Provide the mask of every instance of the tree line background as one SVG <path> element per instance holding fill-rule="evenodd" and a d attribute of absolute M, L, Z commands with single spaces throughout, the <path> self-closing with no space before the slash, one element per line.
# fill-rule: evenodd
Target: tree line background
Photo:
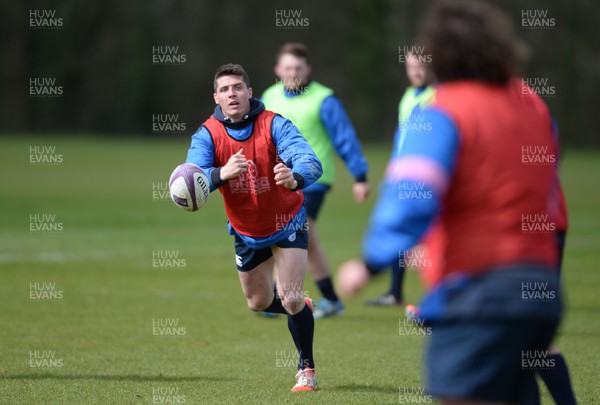
<path fill-rule="evenodd" d="M 189 136 L 213 112 L 212 77 L 217 66 L 227 62 L 242 63 L 248 72 L 256 95 L 275 82 L 273 70 L 275 50 L 286 41 L 304 42 L 312 52 L 313 78 L 333 88 L 344 103 L 361 139 L 390 141 L 396 122 L 398 101 L 408 83 L 399 60 L 398 47 L 411 45 L 426 2 L 417 0 L 221 1 L 195 0 L 67 0 L 45 1 L 4 1 L 0 7 L 2 86 L 0 101 L 0 131 L 6 136 L 16 132 L 99 133 L 109 136 L 135 135 L 160 136 L 151 131 L 154 114 L 179 114 L 178 121 L 187 123 L 187 133 L 170 136 Z M 530 46 L 531 56 L 524 66 L 524 77 L 546 78 L 548 86 L 553 86 L 555 94 L 545 98 L 559 125 L 563 144 L 600 147 L 597 91 L 600 87 L 600 37 L 596 19 L 600 12 L 600 3 L 587 0 L 508 0 L 494 2 L 509 15 L 519 36 Z M 28 88 L 31 77 L 52 77 L 63 89 L 63 96 L 54 98 L 31 97 Z M 29 11 L 33 9 L 53 10 L 64 21 L 60 29 L 31 29 Z M 152 61 L 152 49 L 157 46 L 175 46 L 186 58 L 182 65 L 155 65 Z M 540 10 L 556 20 L 554 28 L 536 29 L 521 27 L 522 10 Z M 309 23 L 294 27 L 277 27 L 277 12 L 291 11 Z"/>

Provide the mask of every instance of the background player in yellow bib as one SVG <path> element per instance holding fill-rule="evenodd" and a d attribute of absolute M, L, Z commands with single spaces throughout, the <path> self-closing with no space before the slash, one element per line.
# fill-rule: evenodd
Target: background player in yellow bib
<path fill-rule="evenodd" d="M 323 297 L 319 302 L 314 314 L 315 319 L 336 315 L 343 315 L 344 305 L 335 292 L 326 255 L 319 242 L 316 221 L 321 206 L 327 193 L 335 182 L 334 152 L 338 154 L 355 180 L 352 191 L 356 202 L 363 203 L 371 190 L 367 179 L 368 166 L 353 126 L 341 102 L 334 94 L 333 90 L 311 79 L 311 69 L 308 50 L 302 43 L 285 43 L 276 54 L 275 74 L 279 80 L 264 92 L 262 99 L 267 109 L 278 113 L 292 121 L 311 146 L 323 165 L 323 174 L 317 182 L 303 190 L 305 197 L 304 205 L 307 212 L 309 233 L 308 268 Z"/>
<path fill-rule="evenodd" d="M 429 55 L 413 53 L 406 54 L 404 60 L 406 73 L 409 83 L 400 101 L 398 109 L 398 124 L 395 130 L 391 160 L 398 157 L 404 140 L 404 136 L 408 130 L 417 129 L 421 124 L 422 110 L 434 100 L 435 91 L 432 85 L 433 76 L 428 67 Z M 407 266 L 414 267 L 418 266 L 412 258 L 407 258 L 404 253 L 400 253 L 398 261 L 392 266 L 390 290 L 380 296 L 366 300 L 366 305 L 383 306 L 400 306 L 404 304 L 403 293 L 403 285 L 404 273 Z"/>

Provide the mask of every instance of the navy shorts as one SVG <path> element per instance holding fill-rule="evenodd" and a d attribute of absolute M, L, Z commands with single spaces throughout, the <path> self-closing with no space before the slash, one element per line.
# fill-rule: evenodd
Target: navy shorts
<path fill-rule="evenodd" d="M 433 326 L 426 356 L 429 393 L 435 397 L 453 399 L 464 399 L 521 404 L 527 403 L 537 389 L 534 371 L 551 361 L 541 354 L 547 350 L 557 326 L 556 322 L 519 320 L 514 321 L 456 320 L 451 322 L 437 324 Z"/>
<path fill-rule="evenodd" d="M 312 192 L 304 192 L 304 206 L 306 210 L 307 215 L 310 219 L 315 220 L 317 219 L 319 213 L 325 198 L 326 192 L 328 191 L 316 191 Z"/>
<path fill-rule="evenodd" d="M 427 381 L 429 394 L 438 398 L 503 402 L 519 404 L 527 403 L 536 389 L 535 372 L 552 360 L 546 357 L 546 351 L 558 326 L 562 309 L 558 276 L 556 270 L 539 265 L 526 263 L 494 268 L 480 275 L 456 283 L 450 279 L 430 294 L 422 304 L 422 314 L 429 312 L 431 332 L 426 353 Z M 434 317 L 436 308 L 441 311 Z"/>
<path fill-rule="evenodd" d="M 272 251 L 270 246 L 262 249 L 254 249 L 245 244 L 243 240 L 238 235 L 234 234 L 234 242 L 236 258 L 236 264 L 238 271 L 245 272 L 252 270 L 260 264 L 272 257 Z M 308 250 L 308 234 L 306 226 L 301 229 L 297 230 L 286 238 L 274 244 L 276 246 L 283 248 L 298 248 Z"/>

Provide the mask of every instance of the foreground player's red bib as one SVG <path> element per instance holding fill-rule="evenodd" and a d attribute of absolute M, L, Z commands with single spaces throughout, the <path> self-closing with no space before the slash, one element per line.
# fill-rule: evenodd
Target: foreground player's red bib
<path fill-rule="evenodd" d="M 265 237 L 271 235 L 280 230 L 296 215 L 303 205 L 303 195 L 301 191 L 294 192 L 284 187 L 275 184 L 273 168 L 279 163 L 276 147 L 272 141 L 271 124 L 275 114 L 265 110 L 259 114 L 254 122 L 253 132 L 245 141 L 239 141 L 229 136 L 223 124 L 212 116 L 202 124 L 209 130 L 215 149 L 214 167 L 222 167 L 227 163 L 230 157 L 242 148 L 248 163 L 248 171 L 233 179 L 228 180 L 226 184 L 218 188 L 224 198 L 224 204 L 230 224 L 238 233 L 253 237 Z"/>
<path fill-rule="evenodd" d="M 474 274 L 499 265 L 528 262 L 546 264 L 552 268 L 556 265 L 555 233 L 563 218 L 559 218 L 561 199 L 552 191 L 556 186 L 555 160 L 557 153 L 553 137 L 551 118 L 542 100 L 516 80 L 504 87 L 464 81 L 450 82 L 439 86 L 432 108 L 442 110 L 451 118 L 458 130 L 460 142 L 457 162 L 451 185 L 443 203 L 444 209 L 438 222 L 426 239 L 430 256 L 437 265 L 427 276 L 429 284 L 435 284 L 448 274 L 459 272 Z"/>

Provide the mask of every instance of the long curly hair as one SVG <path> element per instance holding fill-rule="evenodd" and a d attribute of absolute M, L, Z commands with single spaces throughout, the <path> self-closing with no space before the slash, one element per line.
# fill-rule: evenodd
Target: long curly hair
<path fill-rule="evenodd" d="M 417 41 L 431 57 L 431 68 L 440 82 L 464 79 L 471 79 L 504 85 L 511 77 L 520 75 L 520 62 L 527 56 L 528 50 L 525 44 L 515 35 L 512 23 L 501 11 L 484 2 L 469 0 L 440 0 L 434 2 L 422 20 Z"/>

